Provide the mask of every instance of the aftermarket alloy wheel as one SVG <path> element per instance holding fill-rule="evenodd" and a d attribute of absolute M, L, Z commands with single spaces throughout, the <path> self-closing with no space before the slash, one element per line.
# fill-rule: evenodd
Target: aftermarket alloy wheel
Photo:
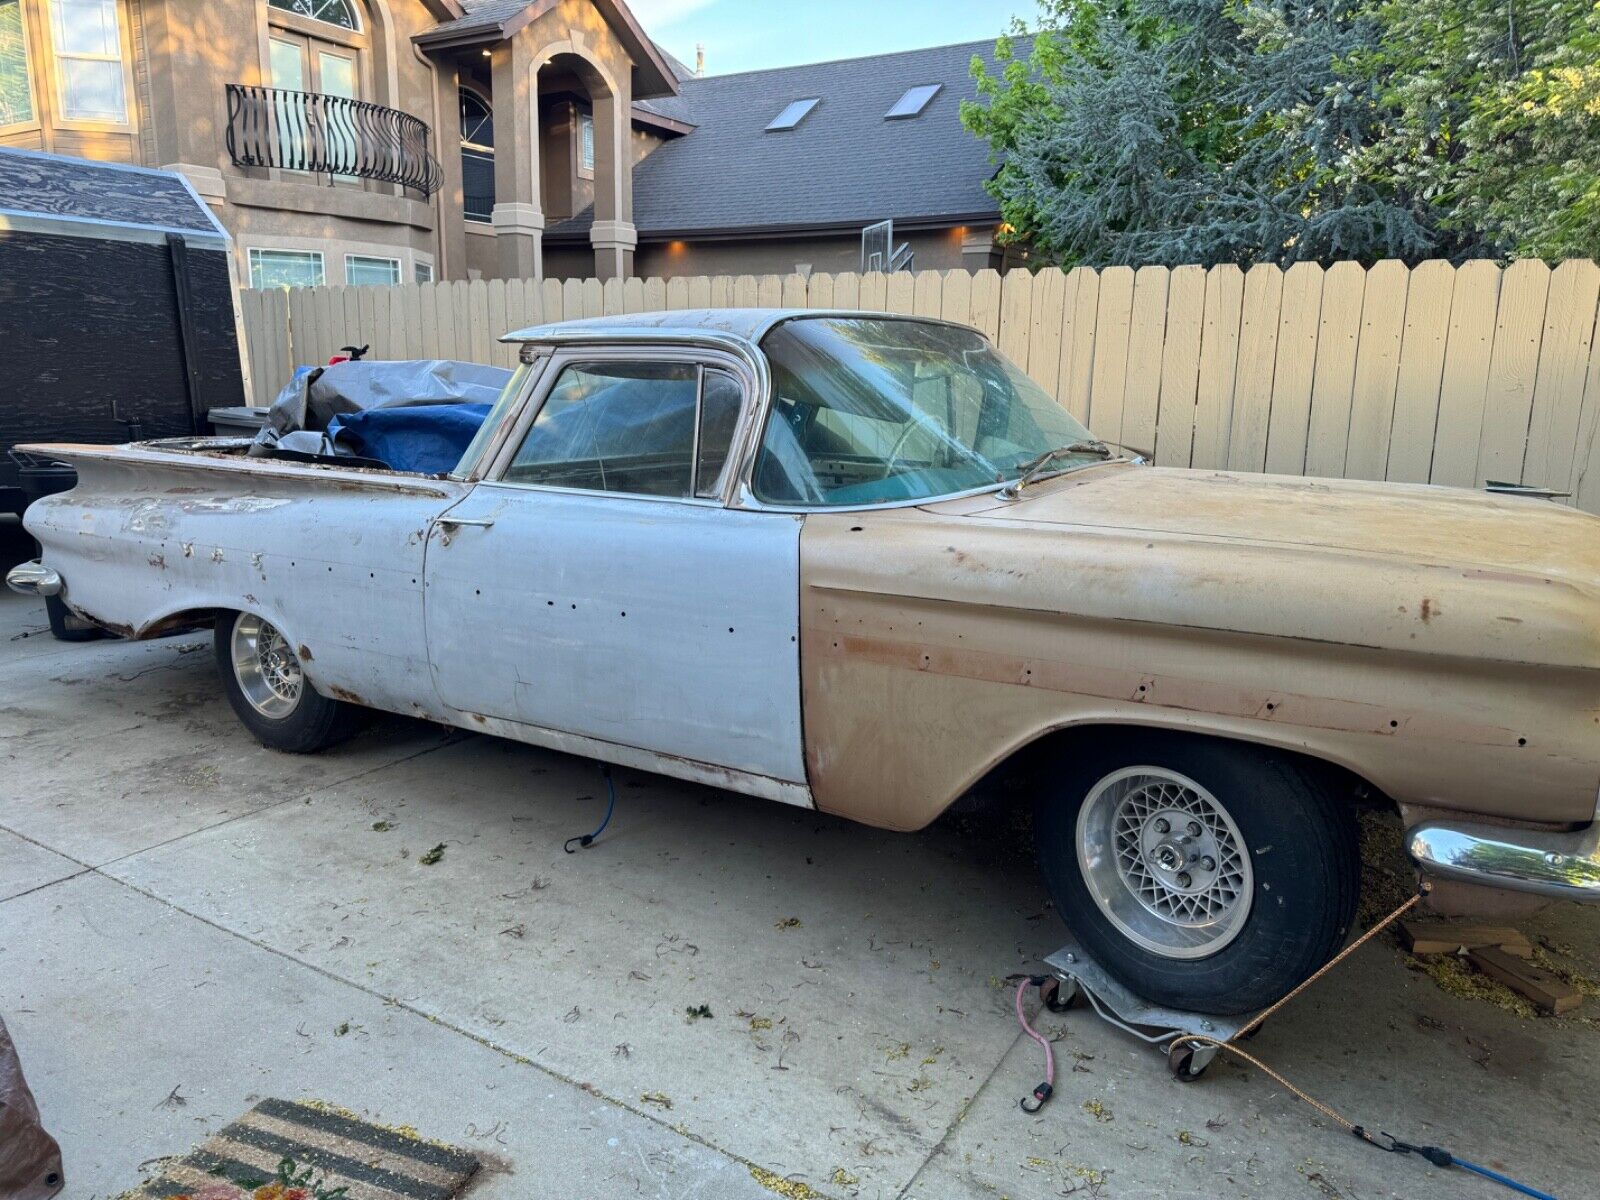
<path fill-rule="evenodd" d="M 1165 732 L 1131 731 L 1067 754 L 1041 779 L 1036 800 L 1035 835 L 1042 871 L 1060 914 L 1086 949 L 1130 990 L 1170 1008 L 1224 1014 L 1251 1011 L 1279 998 L 1333 956 L 1352 922 L 1360 874 L 1354 814 L 1326 782 L 1298 759 L 1242 743 Z"/>
<path fill-rule="evenodd" d="M 361 712 L 357 707 L 322 696 L 306 680 L 299 655 L 278 628 L 257 615 L 242 612 L 220 615 L 215 627 L 214 642 L 221 683 L 237 716 L 267 747 L 293 753 L 311 753 L 346 739 L 355 729 Z"/>

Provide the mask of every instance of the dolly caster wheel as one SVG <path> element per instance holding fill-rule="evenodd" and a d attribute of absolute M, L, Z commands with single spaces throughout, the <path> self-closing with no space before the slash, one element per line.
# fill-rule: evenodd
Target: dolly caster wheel
<path fill-rule="evenodd" d="M 1061 980 L 1052 978 L 1040 986 L 1040 996 L 1045 1007 L 1052 1013 L 1063 1013 L 1069 1011 L 1075 1004 L 1079 995 L 1079 988 L 1075 980 Z"/>
<path fill-rule="evenodd" d="M 1216 1057 L 1217 1049 L 1212 1046 L 1189 1043 L 1177 1043 L 1168 1050 L 1168 1066 L 1174 1077 L 1181 1082 L 1194 1082 L 1204 1073 Z"/>

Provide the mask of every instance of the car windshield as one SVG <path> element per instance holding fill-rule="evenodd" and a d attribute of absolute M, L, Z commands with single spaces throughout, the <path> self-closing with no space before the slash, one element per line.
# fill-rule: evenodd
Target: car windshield
<path fill-rule="evenodd" d="M 771 504 L 853 506 L 929 498 L 977 489 L 1018 477 L 1031 461 L 1050 451 L 1092 440 L 1090 433 L 1059 404 L 974 331 L 950 325 L 884 317 L 816 317 L 783 322 L 761 344 L 772 368 L 773 399 L 751 483 L 757 499 Z M 1088 447 L 1053 459 L 1055 471 L 1103 459 L 1104 453 Z"/>

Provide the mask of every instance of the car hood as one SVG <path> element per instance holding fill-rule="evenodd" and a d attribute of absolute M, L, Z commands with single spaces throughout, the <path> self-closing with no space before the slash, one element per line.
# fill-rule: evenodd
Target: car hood
<path fill-rule="evenodd" d="M 1570 580 L 1592 587 L 1600 584 L 1600 519 L 1546 500 L 1446 487 L 1109 464 L 1060 476 L 1024 490 L 1018 500 L 1008 502 L 991 497 L 966 511 L 989 519 L 1329 551 L 1333 554 L 1475 568 Z"/>
<path fill-rule="evenodd" d="M 1112 463 L 1073 471 L 1027 487 L 1016 501 L 987 494 L 925 505 L 921 512 L 937 519 L 915 539 L 932 543 L 903 579 L 908 594 L 977 599 L 1001 606 L 1480 659 L 1600 670 L 1600 519 L 1548 501 L 1437 487 L 1159 468 Z"/>

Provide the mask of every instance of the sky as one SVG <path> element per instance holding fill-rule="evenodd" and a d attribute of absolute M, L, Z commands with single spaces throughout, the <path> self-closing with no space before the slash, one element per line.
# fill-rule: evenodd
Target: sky
<path fill-rule="evenodd" d="M 1031 19 L 1036 13 L 1035 0 L 628 0 L 630 8 L 652 38 L 692 69 L 697 43 L 704 43 L 708 76 L 993 38 L 1008 29 L 1013 15 Z"/>

